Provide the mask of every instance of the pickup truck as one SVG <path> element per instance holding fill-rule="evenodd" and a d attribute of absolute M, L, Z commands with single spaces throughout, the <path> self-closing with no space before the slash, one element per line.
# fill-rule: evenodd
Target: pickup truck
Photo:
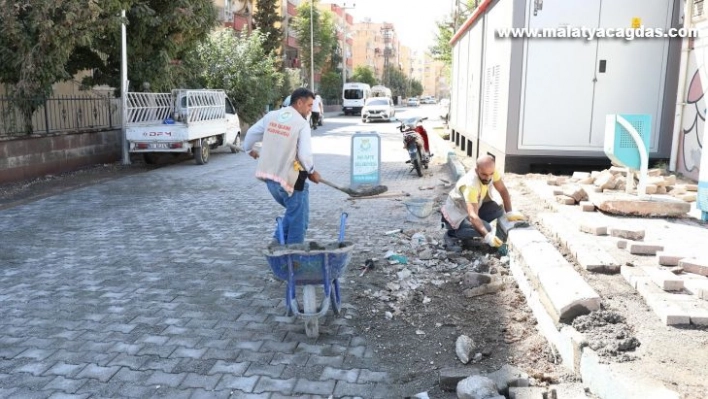
<path fill-rule="evenodd" d="M 197 164 L 202 165 L 208 163 L 211 151 L 221 147 L 228 147 L 233 152 L 237 152 L 240 146 L 241 135 L 239 119 L 233 106 L 223 90 L 192 90 L 178 89 L 168 93 L 151 93 L 127 92 L 127 108 L 126 135 L 130 153 L 141 153 L 147 163 L 154 163 L 156 153 L 191 153 Z"/>

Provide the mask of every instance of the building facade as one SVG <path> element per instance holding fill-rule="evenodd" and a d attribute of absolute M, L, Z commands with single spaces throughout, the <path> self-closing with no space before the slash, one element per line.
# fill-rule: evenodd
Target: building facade
<path fill-rule="evenodd" d="M 394 25 L 386 22 L 380 23 L 375 23 L 368 20 L 354 24 L 353 66 L 357 66 L 362 65 L 371 67 L 380 83 L 386 85 L 384 71 L 387 66 L 401 68 L 400 59 L 400 49 L 401 45 L 397 36 Z"/>

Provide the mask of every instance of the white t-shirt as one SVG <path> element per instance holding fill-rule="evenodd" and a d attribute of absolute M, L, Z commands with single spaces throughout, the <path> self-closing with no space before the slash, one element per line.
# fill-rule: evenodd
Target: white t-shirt
<path fill-rule="evenodd" d="M 316 95 L 314 101 L 313 100 L 312 112 L 316 112 L 321 113 L 322 111 L 322 100 L 320 96 L 318 95 Z"/>

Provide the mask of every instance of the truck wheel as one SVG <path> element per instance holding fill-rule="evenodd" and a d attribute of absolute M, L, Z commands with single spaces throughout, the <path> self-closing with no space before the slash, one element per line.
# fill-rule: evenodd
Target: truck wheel
<path fill-rule="evenodd" d="M 208 163 L 210 154 L 210 147 L 206 142 L 202 142 L 200 147 L 194 148 L 194 156 L 195 160 L 198 165 L 202 165 Z"/>
<path fill-rule="evenodd" d="M 230 146 L 231 151 L 232 153 L 236 153 L 240 150 L 241 146 L 241 132 L 237 133 L 235 140 L 234 138 L 233 146 Z"/>
<path fill-rule="evenodd" d="M 157 158 L 156 154 L 150 153 L 144 153 L 143 155 L 143 159 L 146 164 L 150 164 L 150 165 L 158 163 L 157 162 Z"/>

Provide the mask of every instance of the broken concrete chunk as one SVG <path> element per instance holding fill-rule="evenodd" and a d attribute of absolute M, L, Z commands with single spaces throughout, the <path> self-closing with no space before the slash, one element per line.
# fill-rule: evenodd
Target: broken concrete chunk
<path fill-rule="evenodd" d="M 594 185 L 604 190 L 607 189 L 614 189 L 616 186 L 617 180 L 616 176 L 608 172 L 609 173 L 603 173 L 596 177 L 595 182 L 594 180 Z"/>
<path fill-rule="evenodd" d="M 469 363 L 475 350 L 476 350 L 476 346 L 474 342 L 470 337 L 465 335 L 462 335 L 457 338 L 455 346 L 455 351 L 458 358 L 463 364 Z"/>
<path fill-rule="evenodd" d="M 675 186 L 677 181 L 676 176 L 675 175 L 671 175 L 664 177 L 665 186 Z"/>
<path fill-rule="evenodd" d="M 662 197 L 661 200 L 654 199 L 650 200 L 642 200 L 628 197 L 624 194 L 622 195 L 598 199 L 593 201 L 598 209 L 609 214 L 629 216 L 656 217 L 674 217 L 683 216 L 691 210 L 690 204 L 680 200 L 668 197 Z"/>
<path fill-rule="evenodd" d="M 486 377 L 477 375 L 466 378 L 458 383 L 456 391 L 458 399 L 485 399 L 497 397 L 499 396 L 499 391 L 494 381 Z"/>
<path fill-rule="evenodd" d="M 704 276 L 708 276 L 708 258 L 699 259 L 697 258 L 686 258 L 679 261 L 679 266 L 683 268 L 687 272 L 697 274 Z"/>
<path fill-rule="evenodd" d="M 643 240 L 645 236 L 645 230 L 640 228 L 632 227 L 610 227 L 610 236 L 615 237 L 622 238 L 630 240 Z"/>
<path fill-rule="evenodd" d="M 643 243 L 630 243 L 628 249 L 631 254 L 640 255 L 656 255 L 656 252 L 663 251 L 664 247 L 660 245 L 651 244 Z"/>
<path fill-rule="evenodd" d="M 576 181 L 580 180 L 585 179 L 591 176 L 589 172 L 579 172 L 577 171 L 573 173 L 571 177 L 571 181 Z"/>
<path fill-rule="evenodd" d="M 673 253 L 664 251 L 657 251 L 656 255 L 658 263 L 663 266 L 677 266 L 681 259 L 689 257 L 684 254 Z"/>
<path fill-rule="evenodd" d="M 649 195 L 654 194 L 656 194 L 659 187 L 653 184 L 648 184 L 645 189 L 645 193 Z"/>
<path fill-rule="evenodd" d="M 566 205 L 573 205 L 577 202 L 573 198 L 565 195 L 559 195 L 557 196 L 556 197 L 556 201 L 561 204 Z"/>
<path fill-rule="evenodd" d="M 608 230 L 607 226 L 597 222 L 588 220 L 581 222 L 579 226 L 579 230 L 585 233 L 591 234 L 596 236 L 607 235 Z"/>
<path fill-rule="evenodd" d="M 613 174 L 614 175 L 626 175 L 627 171 L 627 168 L 625 167 L 615 166 L 611 166 L 607 171 Z"/>
<path fill-rule="evenodd" d="M 464 290 L 463 293 L 467 298 L 471 298 L 487 294 L 495 293 L 499 291 L 503 288 L 503 282 L 497 279 L 487 284 L 474 288 Z"/>
<path fill-rule="evenodd" d="M 563 194 L 574 199 L 576 203 L 577 202 L 586 201 L 590 198 L 589 197 L 586 191 L 581 187 L 577 185 L 568 185 L 563 187 Z"/>
<path fill-rule="evenodd" d="M 697 193 L 686 193 L 684 194 L 674 196 L 686 202 L 696 202 L 697 198 Z"/>
<path fill-rule="evenodd" d="M 441 390 L 446 391 L 455 391 L 458 383 L 462 380 L 471 376 L 478 375 L 480 374 L 480 370 L 474 367 L 466 367 L 464 368 L 449 368 L 441 369 L 439 375 L 439 383 Z"/>
<path fill-rule="evenodd" d="M 488 274 L 479 273 L 473 272 L 467 272 L 463 277 L 463 282 L 467 288 L 475 288 L 491 282 L 492 280 L 492 276 Z"/>
<path fill-rule="evenodd" d="M 506 364 L 498 370 L 488 374 L 486 376 L 494 381 L 498 388 L 500 393 L 506 394 L 509 387 L 528 386 L 528 380 L 529 376 L 521 370 L 511 365 Z"/>
<path fill-rule="evenodd" d="M 583 212 L 594 212 L 595 210 L 595 206 L 592 202 L 588 201 L 583 201 L 579 203 L 579 204 Z"/>

